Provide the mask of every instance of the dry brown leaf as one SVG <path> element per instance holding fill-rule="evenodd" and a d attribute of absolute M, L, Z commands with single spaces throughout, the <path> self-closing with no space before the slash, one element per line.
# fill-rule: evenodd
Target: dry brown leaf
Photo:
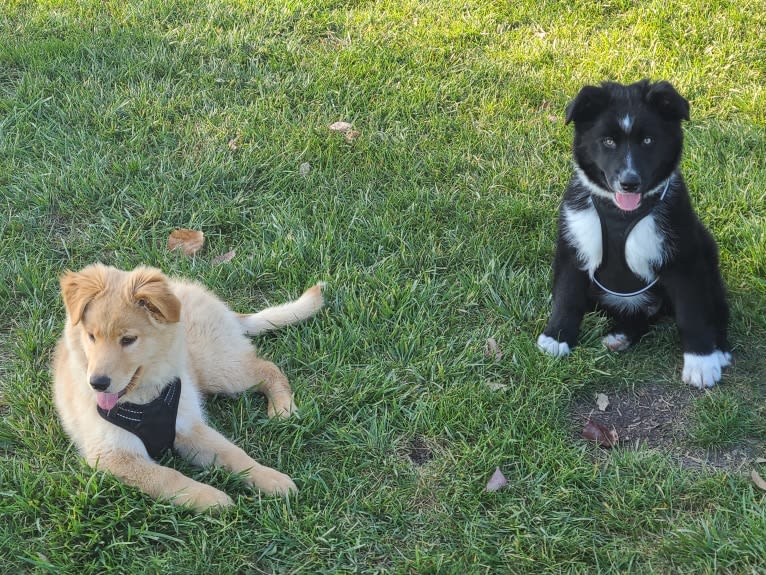
<path fill-rule="evenodd" d="M 239 138 L 237 137 L 233 137 L 235 138 L 231 138 L 228 142 L 228 146 L 231 151 L 237 151 L 239 146 Z"/>
<path fill-rule="evenodd" d="M 330 131 L 342 133 L 344 134 L 350 131 L 353 127 L 351 123 L 343 121 L 337 121 L 329 126 Z"/>
<path fill-rule="evenodd" d="M 484 489 L 488 492 L 495 492 L 501 489 L 509 483 L 498 466 Z"/>
<path fill-rule="evenodd" d="M 754 468 L 751 472 L 751 478 L 754 484 L 761 490 L 766 491 L 766 482 Z"/>
<path fill-rule="evenodd" d="M 361 131 L 353 130 L 354 129 L 347 131 L 344 133 L 344 138 L 348 143 L 352 143 L 361 135 Z"/>
<path fill-rule="evenodd" d="M 484 349 L 484 353 L 485 357 L 489 358 L 494 356 L 495 360 L 499 361 L 502 359 L 503 355 L 502 351 L 501 351 L 497 342 L 494 338 L 488 338 L 485 343 Z"/>
<path fill-rule="evenodd" d="M 218 264 L 225 263 L 230 261 L 234 258 L 236 254 L 235 249 L 225 253 L 217 256 L 212 259 L 212 264 Z"/>
<path fill-rule="evenodd" d="M 204 235 L 202 231 L 187 229 L 177 229 L 172 232 L 168 238 L 167 247 L 170 252 L 181 248 L 185 256 L 194 256 L 204 245 Z"/>
<path fill-rule="evenodd" d="M 503 391 L 507 389 L 508 385 L 502 383 L 489 381 L 485 382 L 485 386 L 491 391 Z"/>
<path fill-rule="evenodd" d="M 589 417 L 582 431 L 582 437 L 589 440 L 595 441 L 601 446 L 610 448 L 616 445 L 618 440 L 618 435 L 615 429 L 613 427 L 611 430 L 604 425 L 590 418 Z"/>
<path fill-rule="evenodd" d="M 311 164 L 307 162 L 304 162 L 300 164 L 299 169 L 299 174 L 303 177 L 307 177 L 311 170 Z"/>
<path fill-rule="evenodd" d="M 609 399 L 607 395 L 602 393 L 598 393 L 596 397 L 596 404 L 600 412 L 604 412 L 610 404 Z"/>

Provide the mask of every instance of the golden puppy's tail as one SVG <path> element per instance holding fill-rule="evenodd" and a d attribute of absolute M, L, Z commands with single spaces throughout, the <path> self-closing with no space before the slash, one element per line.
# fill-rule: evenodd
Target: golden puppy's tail
<path fill-rule="evenodd" d="M 238 314 L 238 318 L 247 335 L 256 335 L 288 325 L 294 324 L 314 316 L 323 306 L 324 302 L 322 292 L 325 282 L 320 282 L 307 290 L 296 300 L 283 304 L 265 309 L 253 314 Z"/>

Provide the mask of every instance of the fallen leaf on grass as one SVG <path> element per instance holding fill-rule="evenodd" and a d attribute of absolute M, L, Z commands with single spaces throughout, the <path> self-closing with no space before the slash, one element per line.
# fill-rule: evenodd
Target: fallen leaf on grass
<path fill-rule="evenodd" d="M 343 121 L 337 121 L 329 126 L 330 131 L 342 133 L 346 133 L 350 131 L 353 127 L 351 123 Z"/>
<path fill-rule="evenodd" d="M 491 391 L 503 391 L 507 389 L 508 385 L 502 383 L 487 381 L 489 382 L 485 382 L 485 386 Z"/>
<path fill-rule="evenodd" d="M 589 417 L 582 431 L 582 437 L 589 440 L 595 441 L 601 446 L 610 448 L 616 445 L 618 440 L 618 435 L 615 429 L 613 427 L 611 430 L 604 425 L 590 418 Z"/>
<path fill-rule="evenodd" d="M 751 478 L 754 484 L 761 490 L 766 491 L 766 482 L 760 475 L 756 470 L 751 470 Z"/>
<path fill-rule="evenodd" d="M 168 238 L 167 247 L 170 252 L 181 248 L 185 256 L 193 256 L 203 247 L 204 241 L 204 235 L 201 231 L 186 229 L 177 229 L 172 232 Z"/>
<path fill-rule="evenodd" d="M 502 351 L 501 351 L 497 342 L 494 338 L 488 338 L 485 343 L 484 350 L 484 355 L 489 358 L 493 356 L 498 361 L 502 359 L 503 355 Z"/>
<path fill-rule="evenodd" d="M 307 177 L 311 170 L 311 166 L 309 162 L 304 162 L 300 164 L 299 169 L 299 173 L 303 178 Z"/>
<path fill-rule="evenodd" d="M 212 264 L 218 264 L 225 263 L 230 261 L 234 258 L 236 254 L 235 249 L 225 253 L 217 256 L 212 259 Z"/>
<path fill-rule="evenodd" d="M 361 134 L 361 132 L 357 130 L 352 129 L 344 133 L 344 139 L 349 143 L 353 143 Z"/>
<path fill-rule="evenodd" d="M 609 399 L 607 395 L 602 393 L 598 393 L 596 397 L 596 404 L 600 412 L 601 410 L 603 413 L 610 404 Z"/>
<path fill-rule="evenodd" d="M 239 146 L 239 138 L 237 137 L 233 137 L 235 138 L 231 138 L 228 142 L 228 146 L 231 151 L 237 151 Z"/>
<path fill-rule="evenodd" d="M 495 471 L 486 486 L 485 491 L 490 492 L 495 492 L 501 489 L 509 483 L 498 466 Z"/>

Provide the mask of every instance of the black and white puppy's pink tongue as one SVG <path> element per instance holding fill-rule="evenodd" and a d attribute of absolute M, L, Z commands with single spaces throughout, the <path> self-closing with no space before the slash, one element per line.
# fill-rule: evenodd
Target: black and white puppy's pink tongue
<path fill-rule="evenodd" d="M 626 193 L 617 191 L 619 192 L 615 192 L 615 200 L 619 208 L 625 211 L 632 211 L 639 207 L 641 200 L 641 193 Z"/>
<path fill-rule="evenodd" d="M 119 398 L 119 394 L 115 393 L 97 392 L 97 402 L 99 406 L 103 409 L 107 411 L 111 410 L 117 403 Z"/>

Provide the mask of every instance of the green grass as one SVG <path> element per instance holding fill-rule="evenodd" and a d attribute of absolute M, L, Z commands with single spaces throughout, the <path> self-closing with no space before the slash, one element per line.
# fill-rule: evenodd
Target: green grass
<path fill-rule="evenodd" d="M 573 395 L 653 381 L 680 387 L 680 348 L 675 330 L 662 328 L 626 355 L 608 356 L 598 345 L 603 321 L 588 318 L 582 347 L 566 361 L 554 361 L 535 350 L 534 339 L 546 320 L 557 202 L 569 176 L 571 129 L 563 124 L 563 107 L 585 82 L 670 79 L 692 103 L 683 168 L 698 211 L 718 240 L 732 307 L 732 336 L 737 362 L 718 387 L 695 400 L 688 440 L 713 449 L 746 440 L 763 444 L 766 277 L 766 5 L 763 1 L 459 2 L 450 0 L 363 2 L 333 1 L 7 2 L 0 9 L 0 308 L 0 571 L 10 573 L 675 573 L 762 572 L 766 559 L 766 497 L 736 471 L 687 470 L 664 451 L 622 449 L 601 454 L 571 434 Z M 327 310 L 310 322 L 255 341 L 264 355 L 278 362 L 293 383 L 302 416 L 287 422 L 267 421 L 264 401 L 256 395 L 210 401 L 210 421 L 259 460 L 292 475 L 302 492 L 290 501 L 258 497 L 221 470 L 196 470 L 173 458 L 167 463 L 233 494 L 238 505 L 218 515 L 196 515 L 152 500 L 85 466 L 62 433 L 50 397 L 49 358 L 64 321 L 56 277 L 97 260 L 126 268 L 145 263 L 201 280 L 242 311 L 284 301 L 319 279 L 328 281 Z M 164 250 L 168 233 L 179 226 L 204 230 L 207 248 L 194 260 Z M 326 129 L 336 120 L 349 120 L 362 135 L 351 144 Z M 482 489 L 497 465 L 509 479 L 508 489 L 490 495 Z M 495 336 L 505 355 L 499 361 L 482 354 L 485 339 Z M 414 445 L 429 447 L 431 459 L 417 467 L 407 457 Z M 238 256 L 227 265 L 211 265 L 211 258 L 234 248 Z M 508 386 L 492 392 L 487 381 Z"/>

